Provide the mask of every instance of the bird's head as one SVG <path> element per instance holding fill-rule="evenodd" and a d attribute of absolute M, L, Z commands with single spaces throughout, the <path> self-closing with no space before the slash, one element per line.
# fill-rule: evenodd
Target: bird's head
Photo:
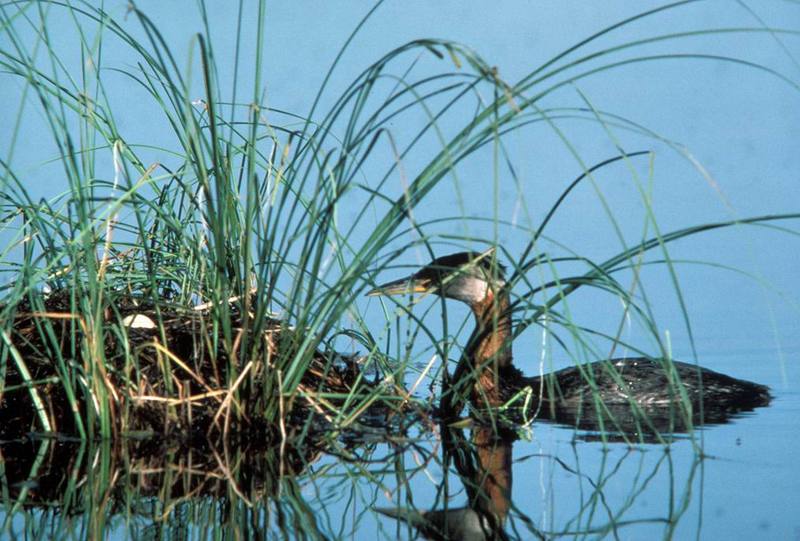
<path fill-rule="evenodd" d="M 406 294 L 413 293 L 433 293 L 443 297 L 462 301 L 474 307 L 485 302 L 489 296 L 505 285 L 503 274 L 505 269 L 496 261 L 494 254 L 495 248 L 482 252 L 461 252 L 437 258 L 410 276 L 381 285 L 368 292 L 369 296 Z"/>

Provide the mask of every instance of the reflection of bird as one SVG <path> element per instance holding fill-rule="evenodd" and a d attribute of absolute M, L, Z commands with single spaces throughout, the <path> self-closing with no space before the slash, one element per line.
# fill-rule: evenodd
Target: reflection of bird
<path fill-rule="evenodd" d="M 497 532 L 493 532 L 487 516 L 483 516 L 473 509 L 465 507 L 444 510 L 420 511 L 403 508 L 376 508 L 375 510 L 383 515 L 403 521 L 418 530 L 425 539 L 438 540 L 482 541 L 495 538 L 502 539 Z"/>
<path fill-rule="evenodd" d="M 646 413 L 645 418 L 660 431 L 677 431 L 684 427 L 679 415 L 674 415 L 673 409 L 691 405 L 694 419 L 699 422 L 702 409 L 702 422 L 723 422 L 732 414 L 768 404 L 770 397 L 768 387 L 734 378 L 690 364 L 660 359 L 632 358 L 603 361 L 571 367 L 540 377 L 525 378 L 512 364 L 511 342 L 512 338 L 510 302 L 502 267 L 494 261 L 493 249 L 483 253 L 463 252 L 437 258 L 411 276 L 382 285 L 370 291 L 367 295 L 386 295 L 423 292 L 461 301 L 469 305 L 476 318 L 476 327 L 467 344 L 454 377 L 455 386 L 466 380 L 472 381 L 472 401 L 476 404 L 501 405 L 525 388 L 530 388 L 535 399 L 533 406 L 544 417 L 560 422 L 575 423 L 587 429 L 603 428 L 602 417 L 621 420 L 617 427 L 627 431 L 626 422 L 636 410 Z"/>
<path fill-rule="evenodd" d="M 512 479 L 512 449 L 514 437 L 501 431 L 497 432 L 490 427 L 477 426 L 473 428 L 470 441 L 465 440 L 462 430 L 443 426 L 441 433 L 442 437 L 443 465 L 452 462 L 466 492 L 468 507 L 454 507 L 425 511 L 408 508 L 374 508 L 382 514 L 397 519 L 415 528 L 427 539 L 439 540 L 444 539 L 476 541 L 509 539 L 503 528 L 511 505 L 510 499 Z"/>

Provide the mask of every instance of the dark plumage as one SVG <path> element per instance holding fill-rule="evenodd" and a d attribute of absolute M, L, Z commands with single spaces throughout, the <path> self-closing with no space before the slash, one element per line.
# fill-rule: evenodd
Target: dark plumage
<path fill-rule="evenodd" d="M 769 404 L 771 397 L 766 386 L 735 378 L 691 364 L 661 359 L 638 358 L 616 359 L 567 368 L 539 377 L 525 377 L 512 365 L 511 344 L 511 318 L 507 291 L 504 286 L 504 268 L 495 261 L 493 249 L 483 253 L 462 252 L 438 258 L 409 277 L 394 281 L 374 289 L 369 295 L 384 295 L 413 292 L 429 292 L 468 303 L 476 317 L 476 327 L 469 340 L 453 379 L 455 386 L 470 380 L 472 401 L 476 405 L 500 406 L 524 390 L 531 398 L 527 414 L 592 430 L 615 430 L 639 433 L 643 431 L 673 432 L 687 430 L 691 424 L 725 422 L 731 415 Z"/>

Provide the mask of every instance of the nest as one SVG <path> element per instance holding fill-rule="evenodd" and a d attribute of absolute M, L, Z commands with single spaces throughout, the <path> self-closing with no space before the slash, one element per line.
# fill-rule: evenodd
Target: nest
<path fill-rule="evenodd" d="M 114 434 L 145 433 L 193 436 L 219 431 L 226 434 L 247 432 L 247 438 L 271 438 L 279 431 L 286 438 L 286 424 L 295 425 L 311 411 L 322 409 L 310 398 L 321 393 L 349 394 L 360 380 L 359 358 L 327 351 L 310 351 L 296 395 L 287 398 L 281 394 L 281 366 L 290 366 L 305 335 L 277 319 L 267 318 L 256 334 L 251 314 L 244 318 L 234 303 L 229 306 L 231 337 L 222 336 L 221 324 L 211 316 L 213 306 L 189 307 L 166 303 L 155 306 L 121 294 L 104 300 L 104 310 L 93 319 L 73 313 L 74 293 L 63 289 L 49 295 L 27 298 L 12 309 L 13 326 L 0 321 L 6 329 L 0 349 L 2 355 L 0 397 L 0 439 L 9 440 L 34 432 L 78 433 L 80 424 L 109 423 Z"/>

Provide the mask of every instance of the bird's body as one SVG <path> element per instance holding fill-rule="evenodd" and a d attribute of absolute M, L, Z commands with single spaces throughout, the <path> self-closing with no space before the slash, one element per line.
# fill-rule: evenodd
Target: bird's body
<path fill-rule="evenodd" d="M 727 422 L 732 416 L 769 404 L 771 397 L 766 386 L 735 378 L 693 364 L 669 360 L 636 357 L 614 359 L 565 368 L 539 377 L 524 377 L 514 366 L 500 371 L 498 379 L 503 382 L 501 400 L 506 401 L 516 398 L 519 405 L 529 394 L 531 407 L 521 416 L 527 419 L 535 417 L 592 431 L 609 431 L 631 434 L 648 434 L 686 431 L 694 426 Z"/>
<path fill-rule="evenodd" d="M 580 426 L 589 430 L 615 427 L 624 431 L 641 429 L 643 419 L 656 430 L 682 431 L 690 424 L 724 422 L 730 415 L 768 404 L 771 396 L 766 386 L 738 379 L 692 364 L 657 358 L 628 358 L 594 362 L 571 367 L 539 377 L 525 377 L 512 363 L 512 326 L 510 306 L 502 267 L 492 260 L 492 250 L 483 253 L 463 252 L 438 258 L 412 276 L 383 285 L 371 291 L 371 295 L 428 292 L 467 303 L 475 316 L 476 325 L 453 377 L 452 393 L 467 380 L 471 387 L 471 400 L 474 405 L 500 406 L 515 398 L 528 405 L 526 414 L 535 413 L 538 417 Z M 454 399 L 444 397 L 445 410 L 453 410 Z"/>

